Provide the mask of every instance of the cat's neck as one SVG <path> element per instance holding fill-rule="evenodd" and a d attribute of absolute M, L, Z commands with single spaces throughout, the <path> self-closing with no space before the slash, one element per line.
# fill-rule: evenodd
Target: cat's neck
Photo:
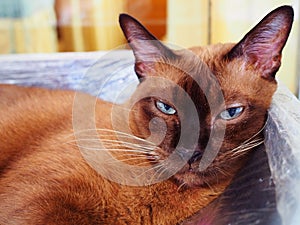
<path fill-rule="evenodd" d="M 170 179 L 159 183 L 148 186 L 133 187 L 122 185 L 111 182 L 114 190 L 117 190 L 117 199 L 123 199 L 126 204 L 126 208 L 131 212 L 136 212 L 132 215 L 133 221 L 130 222 L 136 222 L 140 219 L 140 215 L 143 214 L 143 224 L 175 224 L 194 214 L 201 209 L 206 206 L 215 199 L 224 191 L 229 182 L 219 184 L 213 187 L 206 187 L 190 189 L 188 188 L 180 187 L 171 180 Z M 116 204 L 109 199 L 108 198 L 108 203 L 115 204 L 113 207 L 117 207 L 116 210 L 123 211 L 122 207 L 119 202 Z"/>

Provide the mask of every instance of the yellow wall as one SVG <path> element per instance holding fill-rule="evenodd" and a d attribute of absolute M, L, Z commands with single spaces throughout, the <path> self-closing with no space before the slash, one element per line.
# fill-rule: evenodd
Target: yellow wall
<path fill-rule="evenodd" d="M 297 88 L 297 57 L 299 19 L 298 17 L 300 0 L 164 0 L 167 4 L 154 0 L 141 1 L 135 0 L 56 0 L 55 8 L 58 16 L 57 21 L 59 37 L 59 51 L 83 51 L 106 50 L 112 49 L 124 43 L 124 38 L 118 23 L 118 17 L 119 13 L 128 11 L 142 18 L 142 23 L 148 25 L 150 30 L 159 23 L 159 29 L 167 30 L 164 40 L 181 47 L 188 47 L 198 45 L 206 45 L 210 43 L 227 42 L 237 42 L 261 19 L 274 8 L 284 4 L 293 5 L 296 13 L 294 25 L 289 39 L 283 53 L 282 66 L 277 77 L 296 94 Z M 0 53 L 6 53 L 52 52 L 57 51 L 56 20 L 53 8 L 49 8 L 33 14 L 25 18 L 13 19 L 0 18 Z M 167 21 L 165 24 L 165 11 L 167 11 Z M 161 14 L 159 22 L 156 17 Z M 160 33 L 160 37 L 164 35 Z"/>
<path fill-rule="evenodd" d="M 124 11 L 124 6 L 126 2 L 123 0 L 59 0 L 57 4 L 57 10 L 61 16 L 58 20 L 59 29 L 61 34 L 60 39 L 60 51 L 83 51 L 106 50 L 114 48 L 123 43 L 123 37 L 118 24 L 118 14 Z M 68 12 L 68 16 L 66 16 L 66 12 Z"/>
<path fill-rule="evenodd" d="M 56 21 L 54 11 L 53 9 L 43 9 L 29 16 L 22 18 L 0 18 L 0 53 L 6 53 L 4 54 L 15 53 L 22 53 L 45 52 L 57 52 L 57 39 L 55 27 L 55 23 Z"/>
<path fill-rule="evenodd" d="M 196 45 L 204 45 L 208 44 L 208 31 L 211 35 L 211 44 L 218 43 L 237 42 L 270 11 L 279 6 L 284 4 L 293 5 L 294 9 L 296 13 L 295 20 L 291 34 L 283 52 L 282 65 L 277 77 L 295 94 L 298 86 L 296 69 L 297 65 L 297 48 L 299 19 L 298 18 L 299 0 L 215 0 L 211 0 L 211 25 L 208 27 L 208 0 L 190 0 L 186 1 L 178 0 L 168 0 L 168 16 L 167 41 L 185 47 L 190 47 Z"/>
<path fill-rule="evenodd" d="M 298 13 L 299 5 L 298 7 L 299 1 L 297 0 L 227 0 L 213 0 L 212 15 L 212 43 L 225 42 L 237 42 L 257 23 L 269 12 L 273 9 L 277 7 L 285 4 L 293 6 L 296 13 L 295 20 L 290 36 L 283 52 L 282 65 L 277 75 L 277 78 L 288 87 L 294 93 L 296 93 L 298 85 L 297 70 L 297 53 L 298 37 L 299 33 L 298 29 L 299 25 Z"/>
<path fill-rule="evenodd" d="M 167 41 L 173 44 L 177 45 L 181 47 L 187 47 L 199 45 L 206 45 L 208 42 L 208 8 L 208 1 L 204 0 L 168 0 L 167 9 Z"/>

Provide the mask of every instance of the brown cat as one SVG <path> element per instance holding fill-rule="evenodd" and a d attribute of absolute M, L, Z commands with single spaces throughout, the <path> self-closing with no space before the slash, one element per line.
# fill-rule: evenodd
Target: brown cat
<path fill-rule="evenodd" d="M 125 14 L 120 15 L 120 24 L 136 58 L 135 71 L 141 82 L 132 96 L 124 105 L 117 105 L 106 102 L 88 95 L 71 91 L 51 90 L 4 85 L 0 85 L 0 224 L 174 224 L 179 223 L 210 203 L 223 191 L 246 161 L 252 149 L 261 144 L 263 139 L 262 133 L 271 99 L 276 87 L 275 75 L 280 66 L 281 53 L 289 34 L 293 19 L 293 9 L 288 6 L 283 6 L 271 12 L 237 44 L 221 44 L 205 47 L 197 47 L 186 50 L 171 50 L 158 41 L 136 20 Z M 100 140 L 101 145 L 95 144 L 95 140 Z"/>

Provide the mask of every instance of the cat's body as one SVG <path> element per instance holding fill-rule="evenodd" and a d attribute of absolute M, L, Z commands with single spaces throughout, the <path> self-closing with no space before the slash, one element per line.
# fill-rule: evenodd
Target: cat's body
<path fill-rule="evenodd" d="M 173 224 L 182 219 L 184 215 L 191 215 L 214 198 L 224 189 L 227 183 L 221 184 L 214 188 L 215 194 L 209 187 L 180 191 L 175 183 L 169 180 L 146 187 L 130 187 L 111 182 L 100 176 L 86 163 L 74 141 L 72 122 L 72 107 L 75 93 L 68 91 L 51 91 L 34 88 L 25 88 L 9 86 L 1 86 L 1 112 L 0 133 L 1 139 L 0 148 L 2 152 L 0 160 L 1 171 L 0 190 L 1 201 L 0 208 L 0 224 L 88 224 L 167 224 Z M 99 112 L 98 127 L 110 129 L 110 112 L 111 104 L 98 100 L 97 112 Z M 32 97 L 38 97 L 39 101 L 47 102 L 47 104 L 38 106 L 32 101 Z M 28 123 L 36 125 L 29 128 Z M 172 217 L 166 215 L 171 211 Z M 10 93 L 14 93 L 16 97 L 12 97 Z M 12 149 L 17 151 L 12 155 Z M 44 130 L 41 135 L 40 130 Z"/>
<path fill-rule="evenodd" d="M 156 40 L 137 21 L 125 15 L 121 16 L 121 26 L 136 56 L 136 73 L 143 80 L 130 100 L 121 107 L 84 94 L 79 94 L 84 100 L 81 115 L 85 116 L 87 103 L 95 103 L 95 123 L 100 136 L 106 140 L 118 140 L 117 134 L 106 131 L 115 129 L 114 114 L 118 124 L 123 126 L 122 121 L 128 120 L 132 132 L 136 138 L 131 137 L 134 144 L 138 139 L 144 140 L 153 134 L 154 143 L 160 133 L 162 125 L 159 120 L 153 123 L 158 127 L 150 131 L 149 124 L 157 117 L 162 118 L 166 126 L 165 138 L 144 158 L 133 157 L 129 164 L 138 164 L 142 159 L 143 165 L 152 166 L 168 157 L 175 149 L 184 123 L 188 126 L 190 133 L 187 138 L 194 133 L 193 125 L 197 124 L 184 104 L 180 105 L 184 98 L 175 87 L 169 87 L 166 81 L 154 81 L 150 78 L 159 76 L 173 82 L 190 96 L 198 114 L 200 127 L 197 144 L 189 146 L 197 153 L 178 171 L 171 178 L 145 185 L 128 186 L 111 181 L 95 171 L 84 158 L 74 130 L 74 100 L 79 95 L 72 91 L 48 90 L 36 88 L 27 88 L 5 85 L 0 85 L 0 151 L 0 224 L 177 224 L 207 205 L 225 189 L 240 168 L 246 161 L 251 148 L 261 143 L 261 131 L 266 120 L 266 114 L 276 87 L 274 76 L 280 65 L 281 52 L 290 30 L 292 21 L 292 8 L 282 7 L 273 12 L 238 44 L 217 45 L 173 52 L 159 43 L 148 43 L 141 48 L 139 41 Z M 198 171 L 199 163 L 206 147 L 213 149 L 219 145 L 218 157 L 203 171 Z M 173 101 L 153 98 L 140 98 L 145 94 L 151 94 L 156 89 Z M 129 156 L 127 151 L 115 153 L 109 143 L 106 147 L 121 160 Z M 208 141 L 210 135 L 220 136 L 224 123 L 225 127 L 223 141 Z M 129 110 L 131 109 L 129 119 L 122 115 Z M 188 147 L 184 144 L 181 149 L 187 152 Z M 249 146 L 238 148 L 248 141 Z M 219 96 L 218 87 L 220 87 L 223 97 Z M 200 83 L 201 90 L 192 78 Z M 118 142 L 116 147 L 121 148 L 122 143 Z M 179 120 L 179 113 L 185 115 Z M 274 55 L 269 56 L 269 48 Z M 209 105 L 212 98 L 215 104 Z M 158 169 L 159 176 L 164 173 Z M 124 180 L 128 174 L 124 171 Z M 148 59 L 150 55 L 154 62 Z"/>

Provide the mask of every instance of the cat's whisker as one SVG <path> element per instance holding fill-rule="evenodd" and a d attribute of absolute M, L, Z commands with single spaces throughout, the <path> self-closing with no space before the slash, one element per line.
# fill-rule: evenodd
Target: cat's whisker
<path fill-rule="evenodd" d="M 154 179 L 156 178 L 159 171 L 164 170 L 164 166 L 161 164 L 160 166 L 154 169 L 154 172 L 150 179 L 150 182 L 148 183 L 153 183 Z M 151 171 L 150 169 L 149 173 Z"/>
<path fill-rule="evenodd" d="M 162 176 L 165 171 L 167 171 L 168 168 L 166 167 L 162 167 L 163 169 L 159 174 L 157 177 L 158 180 L 161 176 Z"/>
<path fill-rule="evenodd" d="M 230 175 L 225 169 L 218 167 L 220 166 L 215 166 L 215 169 L 223 175 L 225 176 L 229 176 Z"/>
<path fill-rule="evenodd" d="M 263 142 L 264 144 L 264 140 L 260 139 L 254 142 L 243 145 L 236 148 L 231 151 L 231 152 L 233 156 L 237 154 L 242 154 L 240 153 L 247 152 L 249 150 L 253 149 L 253 148 L 262 144 Z"/>
<path fill-rule="evenodd" d="M 155 146 L 155 144 L 145 139 L 137 137 L 137 136 L 127 133 L 121 131 L 108 129 L 104 128 L 97 128 L 93 129 L 90 129 L 82 130 L 75 132 L 74 131 L 74 135 L 79 134 L 81 134 L 85 132 L 95 131 L 110 132 L 113 134 L 97 134 L 94 136 L 98 137 L 110 135 L 113 136 L 121 136 L 133 139 L 134 140 L 138 140 L 144 143 L 146 143 L 152 146 Z M 91 137 L 91 135 L 92 134 L 88 133 L 88 137 Z"/>
<path fill-rule="evenodd" d="M 107 143 L 113 143 L 122 144 L 132 147 L 130 146 L 136 147 L 140 147 L 144 149 L 147 149 L 152 151 L 154 149 L 152 148 L 157 146 L 154 146 L 150 147 L 142 145 L 129 142 L 127 142 L 119 140 L 113 140 L 105 139 L 100 141 Z"/>
<path fill-rule="evenodd" d="M 229 160 L 233 161 L 234 160 L 241 157 L 246 154 L 254 148 L 252 147 L 256 147 L 257 145 L 255 146 L 246 148 L 240 151 L 236 152 L 235 152 L 231 155 Z"/>
<path fill-rule="evenodd" d="M 117 140 L 104 139 L 100 141 L 100 143 L 103 142 L 104 144 L 108 144 L 123 145 L 126 147 L 133 148 L 141 148 L 145 150 L 153 151 L 155 146 L 151 146 L 151 147 L 139 144 Z M 79 141 L 93 141 L 97 143 L 100 140 L 96 140 L 82 139 Z"/>
<path fill-rule="evenodd" d="M 215 189 L 213 189 L 213 188 L 209 183 L 209 182 L 202 178 L 203 181 L 208 187 L 212 192 L 212 193 L 216 193 Z"/>
<path fill-rule="evenodd" d="M 99 140 L 101 139 L 95 138 L 80 138 L 82 139 L 71 140 L 68 142 L 65 143 L 70 143 L 74 142 L 75 143 L 80 141 L 81 142 L 86 141 L 84 142 L 91 143 L 99 143 L 103 142 L 107 143 L 124 144 L 141 147 L 150 148 L 150 147 L 145 145 L 139 144 L 128 142 L 123 141 L 119 140 L 103 139 Z M 153 147 L 155 147 L 154 145 Z"/>
<path fill-rule="evenodd" d="M 142 154 L 139 152 L 138 154 L 134 153 L 127 153 L 122 156 L 131 157 L 141 157 L 142 158 L 143 157 L 144 158 L 148 156 L 149 155 Z M 133 158 L 131 158 L 126 159 L 129 160 Z"/>
<path fill-rule="evenodd" d="M 219 183 L 219 179 L 218 172 L 219 172 L 223 171 L 219 168 L 218 168 L 214 170 L 213 170 L 215 178 L 216 178 L 216 183 L 218 184 Z"/>
<path fill-rule="evenodd" d="M 216 183 L 219 183 L 219 179 L 218 174 L 216 169 L 215 168 L 212 172 L 213 176 L 215 177 Z"/>
<path fill-rule="evenodd" d="M 263 132 L 267 124 L 267 121 L 266 121 L 262 128 L 256 133 L 252 136 L 246 140 L 240 145 L 242 145 L 249 142 L 250 141 L 254 139 L 254 141 L 256 137 L 262 132 Z"/>
<path fill-rule="evenodd" d="M 137 136 L 130 134 L 128 134 L 128 133 L 116 130 L 112 130 L 103 128 L 98 128 L 95 130 L 100 131 L 104 131 L 118 133 L 116 134 L 122 135 L 133 138 L 134 139 L 139 140 L 143 142 L 146 142 L 150 144 L 154 145 L 153 143 L 145 139 L 137 137 Z"/>
<path fill-rule="evenodd" d="M 180 185 L 179 186 L 177 189 L 177 192 L 179 192 L 181 188 L 183 188 L 186 184 L 186 182 L 184 182 Z"/>
<path fill-rule="evenodd" d="M 265 141 L 264 140 L 263 138 L 259 138 L 253 139 L 251 138 L 247 140 L 235 148 L 230 151 L 233 152 L 237 150 L 242 149 L 249 146 L 256 146 L 261 144 Z"/>
<path fill-rule="evenodd" d="M 145 175 L 146 174 L 151 172 L 152 170 L 155 171 L 155 172 L 151 179 L 150 178 L 150 183 L 152 183 L 153 177 L 154 175 L 155 177 L 156 171 L 156 170 L 160 170 L 163 166 L 162 164 L 158 164 L 154 166 L 153 166 L 137 176 L 137 178 L 139 178 Z"/>
<path fill-rule="evenodd" d="M 148 152 L 143 151 L 135 149 L 127 149 L 115 148 L 109 149 L 109 151 L 106 150 L 108 149 L 103 148 L 95 147 L 79 146 L 78 147 L 86 150 L 97 151 L 114 152 L 118 152 L 122 153 L 127 152 L 133 152 L 141 154 L 148 154 Z"/>
<path fill-rule="evenodd" d="M 116 161 L 119 162 L 127 163 L 134 162 L 137 160 L 148 160 L 148 161 L 141 162 L 139 163 L 135 163 L 134 166 L 138 166 L 149 165 L 149 161 L 151 161 L 145 158 L 146 157 L 139 156 L 141 157 L 136 157 L 125 159 L 116 159 L 114 158 L 107 161 L 105 162 L 108 164 L 112 164 L 116 162 Z"/>
<path fill-rule="evenodd" d="M 152 147 L 142 145 L 129 142 L 127 142 L 116 140 L 104 139 L 106 140 L 101 140 L 100 143 L 103 142 L 105 144 L 109 144 L 109 146 L 113 146 L 120 147 L 120 145 L 124 145 L 125 147 L 132 148 L 139 148 L 143 150 L 151 152 L 155 149 Z M 93 139 L 88 138 L 84 139 L 78 139 L 77 141 L 75 140 L 68 142 L 67 143 L 87 142 L 88 144 L 95 143 L 95 144 L 99 143 L 99 140 L 97 139 Z M 108 148 L 109 150 L 109 147 Z"/>
<path fill-rule="evenodd" d="M 130 140 L 137 140 L 143 143 L 143 144 L 154 145 L 154 144 L 150 142 L 143 139 L 137 137 L 133 135 L 127 135 L 119 134 L 117 137 L 120 136 L 126 138 L 128 138 Z M 92 137 L 97 140 L 102 140 L 103 137 L 115 137 L 117 136 L 114 134 L 88 134 L 87 133 L 86 138 L 92 138 Z M 78 139 L 77 137 L 76 139 Z"/>
<path fill-rule="evenodd" d="M 229 153 L 237 153 L 245 151 L 250 148 L 251 148 L 255 147 L 261 144 L 263 142 L 258 142 L 256 145 L 255 143 L 246 145 L 240 146 L 230 151 L 232 152 Z"/>

